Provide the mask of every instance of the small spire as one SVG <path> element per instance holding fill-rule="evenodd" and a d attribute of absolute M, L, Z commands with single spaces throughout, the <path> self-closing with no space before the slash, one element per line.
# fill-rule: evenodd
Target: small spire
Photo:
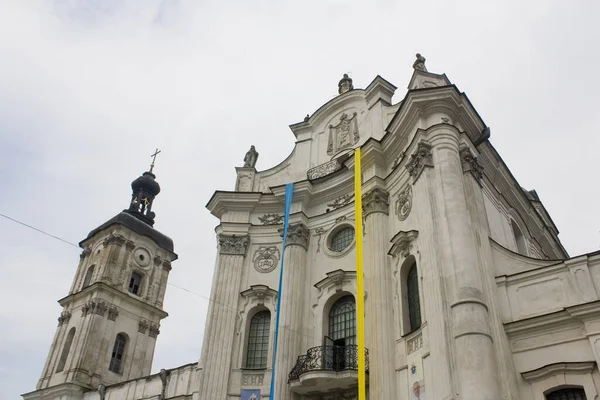
<path fill-rule="evenodd" d="M 150 171 L 148 172 L 152 173 L 155 165 L 156 156 L 161 152 L 158 148 L 154 151 L 156 152 L 150 156 L 153 158 L 150 169 Z"/>

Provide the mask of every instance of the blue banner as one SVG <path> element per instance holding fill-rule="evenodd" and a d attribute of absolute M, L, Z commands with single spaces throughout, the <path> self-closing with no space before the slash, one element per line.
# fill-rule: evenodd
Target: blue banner
<path fill-rule="evenodd" d="M 283 241 L 281 255 L 281 261 L 277 302 L 275 333 L 274 341 L 272 367 L 272 372 L 269 396 L 269 400 L 275 400 L 275 394 L 274 390 L 275 384 L 276 357 L 277 351 L 280 314 L 280 306 L 282 295 L 281 291 L 284 265 L 284 259 L 289 219 L 290 210 L 294 186 L 293 182 L 286 185 L 285 192 L 284 221 Z"/>
<path fill-rule="evenodd" d="M 260 400 L 261 396 L 260 389 L 242 389 L 241 391 L 241 395 L 240 400 Z"/>

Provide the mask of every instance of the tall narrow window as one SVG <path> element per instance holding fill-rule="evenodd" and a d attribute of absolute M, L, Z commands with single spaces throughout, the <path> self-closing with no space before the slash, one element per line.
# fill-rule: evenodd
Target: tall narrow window
<path fill-rule="evenodd" d="M 407 275 L 407 296 L 410 330 L 411 332 L 417 329 L 421 326 L 421 317 L 420 306 L 418 278 L 417 266 L 415 262 L 411 267 Z"/>
<path fill-rule="evenodd" d="M 526 243 L 525 238 L 521 230 L 514 220 L 511 220 L 511 224 L 513 231 L 517 247 L 517 251 L 518 253 L 523 255 L 527 255 L 527 247 Z"/>
<path fill-rule="evenodd" d="M 586 396 L 584 390 L 581 388 L 569 388 L 567 389 L 562 389 L 549 393 L 546 397 L 547 400 L 586 400 Z"/>
<path fill-rule="evenodd" d="M 247 352 L 246 368 L 266 368 L 267 364 L 268 347 L 269 343 L 270 323 L 271 315 L 269 311 L 262 311 L 255 314 L 252 318 L 250 323 Z"/>
<path fill-rule="evenodd" d="M 141 275 L 136 272 L 133 272 L 131 276 L 130 281 L 128 288 L 128 291 L 136 295 L 140 294 L 139 293 L 142 278 Z"/>
<path fill-rule="evenodd" d="M 116 373 L 121 374 L 122 372 L 123 361 L 127 339 L 125 335 L 121 333 L 119 333 L 116 338 L 113 348 L 111 359 L 109 366 L 109 370 Z"/>
<path fill-rule="evenodd" d="M 83 289 L 90 285 L 90 283 L 92 279 L 95 267 L 96 266 L 92 265 L 87 270 L 82 287 L 82 289 Z"/>
<path fill-rule="evenodd" d="M 73 328 L 71 328 L 67 335 L 59 361 L 58 365 L 56 369 L 56 372 L 60 372 L 64 369 L 66 362 L 76 330 L 74 326 Z"/>

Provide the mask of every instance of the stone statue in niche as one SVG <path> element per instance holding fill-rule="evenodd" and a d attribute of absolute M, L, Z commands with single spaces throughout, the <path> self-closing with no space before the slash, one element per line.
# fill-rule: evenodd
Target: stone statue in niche
<path fill-rule="evenodd" d="M 354 89 L 353 86 L 353 82 L 351 78 L 349 78 L 347 74 L 344 74 L 342 79 L 339 81 L 338 86 L 338 94 L 342 94 Z"/>
<path fill-rule="evenodd" d="M 259 153 L 255 150 L 255 146 L 253 144 L 250 149 L 246 154 L 244 158 L 244 167 L 254 168 L 256 164 L 258 157 Z"/>
<path fill-rule="evenodd" d="M 426 59 L 419 53 L 417 53 L 415 62 L 413 64 L 413 69 L 417 71 L 420 71 L 427 72 L 427 70 L 425 64 Z"/>
<path fill-rule="evenodd" d="M 351 147 L 358 142 L 360 138 L 358 130 L 357 115 L 355 111 L 350 119 L 347 114 L 343 113 L 340 118 L 340 122 L 336 125 L 329 125 L 329 138 L 327 152 L 328 155 L 332 155 L 345 148 Z"/>

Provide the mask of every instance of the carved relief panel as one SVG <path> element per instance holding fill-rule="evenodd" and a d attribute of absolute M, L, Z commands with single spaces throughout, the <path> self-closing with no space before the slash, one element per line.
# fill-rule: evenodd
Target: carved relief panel
<path fill-rule="evenodd" d="M 337 125 L 329 125 L 329 138 L 327 150 L 327 154 L 331 155 L 335 154 L 341 150 L 351 147 L 358 142 L 360 138 L 358 129 L 357 112 L 353 112 L 351 116 L 343 112 Z"/>

